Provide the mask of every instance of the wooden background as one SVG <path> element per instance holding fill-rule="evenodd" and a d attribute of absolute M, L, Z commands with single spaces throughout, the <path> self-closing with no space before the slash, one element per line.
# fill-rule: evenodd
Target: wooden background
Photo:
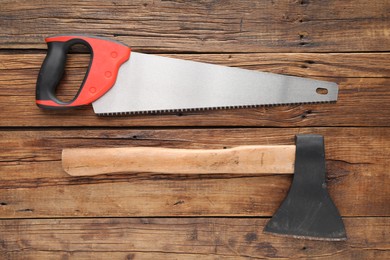
<path fill-rule="evenodd" d="M 2 0 L 0 7 L 0 259 L 260 259 L 267 258 L 390 259 L 390 252 L 390 5 L 389 1 L 340 0 L 318 1 L 311 0 L 229 1 L 209 0 L 77 1 L 42 0 L 20 1 Z M 104 36 L 126 43 L 135 51 L 291 75 L 334 81 L 341 87 L 337 104 L 301 105 L 204 112 L 186 112 L 167 115 L 142 115 L 127 117 L 96 117 L 90 107 L 69 111 L 42 111 L 35 106 L 35 81 L 46 52 L 44 38 L 52 34 L 80 33 Z M 136 146 L 190 148 L 218 148 L 252 144 L 293 144 L 296 133 L 316 133 L 325 135 L 329 192 L 343 216 L 348 236 L 347 242 L 328 242 L 299 240 L 263 234 L 262 229 L 284 198 L 291 183 L 291 176 L 240 176 L 220 175 L 192 177 L 181 175 L 122 174 L 91 177 L 70 177 L 62 170 L 60 157 L 62 148 Z M 89 58 L 87 54 L 70 54 L 69 64 L 59 95 L 64 99 L 70 99 L 82 79 Z"/>

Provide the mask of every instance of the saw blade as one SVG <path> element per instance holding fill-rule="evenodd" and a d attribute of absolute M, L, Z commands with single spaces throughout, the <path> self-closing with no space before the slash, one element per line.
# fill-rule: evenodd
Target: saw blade
<path fill-rule="evenodd" d="M 273 105 L 330 102 L 337 100 L 338 88 L 336 83 L 290 76 L 211 64 L 132 52 L 129 60 L 120 67 L 115 85 L 104 95 L 93 103 L 94 112 L 101 115 L 129 114 L 138 113 L 158 113 L 223 108 L 221 109 Z"/>

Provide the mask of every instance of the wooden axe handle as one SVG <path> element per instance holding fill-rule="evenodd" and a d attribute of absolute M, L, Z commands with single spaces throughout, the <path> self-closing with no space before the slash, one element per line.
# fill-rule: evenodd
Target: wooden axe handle
<path fill-rule="evenodd" d="M 294 171 L 295 151 L 296 145 L 281 145 L 279 146 L 242 146 L 226 149 L 184 149 L 162 148 L 138 147 L 116 148 L 84 148 L 64 149 L 62 153 L 62 162 L 64 170 L 70 175 L 75 176 L 87 176 L 114 173 L 137 173 L 142 172 L 172 174 L 210 174 L 217 173 L 240 174 L 292 174 Z"/>

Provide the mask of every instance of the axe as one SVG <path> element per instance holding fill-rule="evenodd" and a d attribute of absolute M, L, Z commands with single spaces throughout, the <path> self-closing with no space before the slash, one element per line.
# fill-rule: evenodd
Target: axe
<path fill-rule="evenodd" d="M 287 196 L 266 226 L 264 232 L 278 235 L 317 240 L 326 240 L 337 241 L 346 240 L 345 228 L 341 217 L 327 191 L 326 184 L 325 153 L 323 136 L 318 135 L 297 135 L 295 139 L 297 145 L 261 146 L 243 146 L 227 149 L 201 150 L 197 149 L 182 149 L 139 147 L 123 148 L 82 148 L 64 149 L 62 155 L 63 169 L 72 176 L 90 176 L 99 174 L 149 172 L 169 174 L 208 174 L 217 173 L 240 174 L 294 174 L 293 181 Z"/>

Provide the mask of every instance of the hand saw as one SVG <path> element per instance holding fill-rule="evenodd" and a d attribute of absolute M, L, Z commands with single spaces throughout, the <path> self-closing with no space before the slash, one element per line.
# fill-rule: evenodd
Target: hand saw
<path fill-rule="evenodd" d="M 134 52 L 127 46 L 115 41 L 98 37 L 74 35 L 66 35 L 47 38 L 48 52 L 39 73 L 36 88 L 36 104 L 42 108 L 53 109 L 77 107 L 92 103 L 95 113 L 102 115 L 108 115 L 142 113 L 157 113 L 193 110 L 238 108 L 247 107 L 304 103 L 316 103 L 337 101 L 338 87 L 336 83 L 256 71 L 192 61 L 171 58 Z M 76 96 L 70 102 L 63 102 L 56 97 L 56 89 L 60 82 L 65 68 L 67 54 L 71 46 L 76 44 L 82 44 L 88 47 L 92 57 L 84 80 Z"/>

